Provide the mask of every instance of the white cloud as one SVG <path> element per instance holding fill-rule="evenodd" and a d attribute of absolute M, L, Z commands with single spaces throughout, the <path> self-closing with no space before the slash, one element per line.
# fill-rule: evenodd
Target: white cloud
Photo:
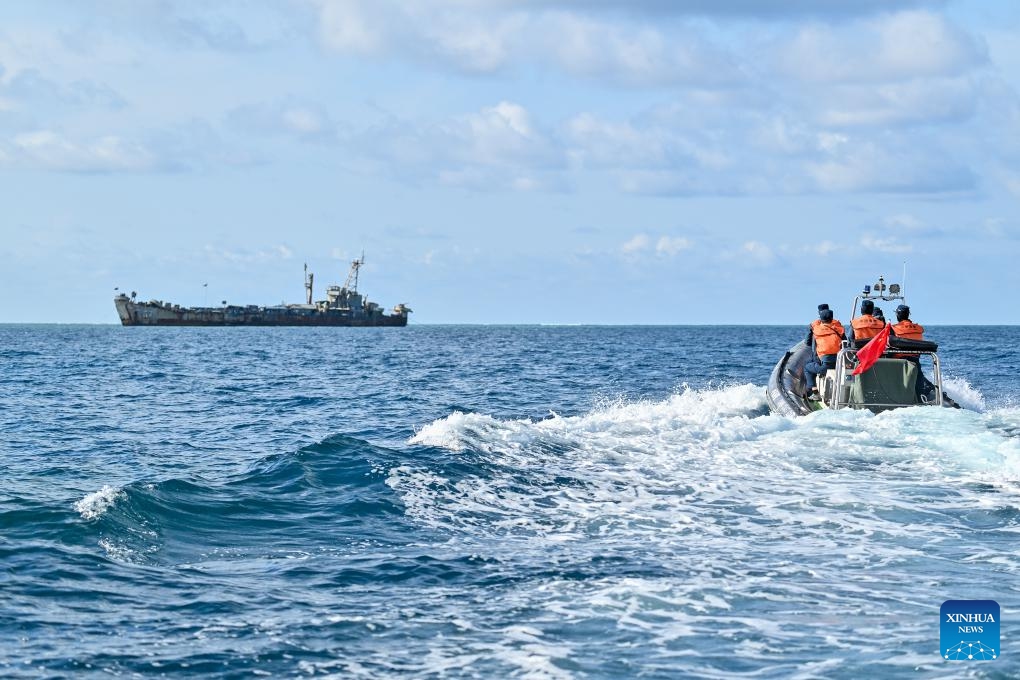
<path fill-rule="evenodd" d="M 203 249 L 204 254 L 211 259 L 221 260 L 237 264 L 261 263 L 280 260 L 289 260 L 293 258 L 293 251 L 284 244 L 278 244 L 270 247 L 257 250 L 226 248 L 206 244 Z"/>
<path fill-rule="evenodd" d="M 672 257 L 683 251 L 688 250 L 693 247 L 693 242 L 687 238 L 681 237 L 675 237 L 661 236 L 657 242 L 655 247 L 656 253 Z"/>
<path fill-rule="evenodd" d="M 634 254 L 648 249 L 651 243 L 650 238 L 645 234 L 637 234 L 630 239 L 621 246 L 622 252 L 626 254 Z"/>
<path fill-rule="evenodd" d="M 987 61 L 987 50 L 983 44 L 941 16 L 927 11 L 916 10 L 880 15 L 874 18 L 833 26 L 814 23 L 800 28 L 790 43 L 778 50 L 778 66 L 787 74 L 806 81 L 825 82 L 865 82 L 902 80 L 921 77 L 935 77 L 959 75 Z"/>
<path fill-rule="evenodd" d="M 385 3 L 369 3 L 358 0 L 327 0 L 319 3 L 320 9 L 320 34 L 325 44 L 334 50 L 359 54 L 371 54 L 383 48 L 387 37 L 384 33 L 387 17 L 377 9 L 383 7 Z"/>
<path fill-rule="evenodd" d="M 98 172 L 143 171 L 157 169 L 157 163 L 152 153 L 141 145 L 114 135 L 109 135 L 83 142 L 74 141 L 52 130 L 36 130 L 15 135 L 12 141 L 10 158 L 26 165 L 50 170 L 74 172 Z"/>
<path fill-rule="evenodd" d="M 477 191 L 509 190 L 519 192 L 529 192 L 547 190 L 552 190 L 559 187 L 554 183 L 548 182 L 539 177 L 525 174 L 516 174 L 511 168 L 475 167 L 455 169 L 440 169 L 434 178 L 442 185 Z"/>
<path fill-rule="evenodd" d="M 950 232 L 947 228 L 931 225 L 911 214 L 904 213 L 887 216 L 883 221 L 885 228 L 894 233 L 914 238 L 924 238 L 929 239 L 943 236 Z"/>
<path fill-rule="evenodd" d="M 809 151 L 816 146 L 815 134 L 803 123 L 798 121 L 792 121 L 778 115 L 770 115 L 753 126 L 748 140 L 756 148 L 768 153 L 788 156 L 799 155 Z"/>
<path fill-rule="evenodd" d="M 78 80 L 65 84 L 47 77 L 37 68 L 32 67 L 13 72 L 6 77 L 0 64 L 0 111 L 56 111 L 66 113 L 71 111 L 78 112 L 89 109 L 111 111 L 122 109 L 126 104 L 123 96 L 107 85 L 93 80 Z"/>
<path fill-rule="evenodd" d="M 584 0 L 493 0 L 506 4 L 525 5 L 537 7 L 566 8 L 594 11 L 641 13 L 657 18 L 690 15 L 702 17 L 744 17 L 762 19 L 791 19 L 805 16 L 841 18 L 895 10 L 924 4 L 925 0 L 826 0 L 822 2 L 815 0 Z"/>
<path fill-rule="evenodd" d="M 263 137 L 268 136 L 287 136 L 318 144 L 336 141 L 336 126 L 325 107 L 317 103 L 287 99 L 279 102 L 245 106 L 236 108 L 226 114 L 225 122 L 232 129 Z"/>
<path fill-rule="evenodd" d="M 967 119 L 975 114 L 978 96 L 977 87 L 970 79 L 952 78 L 947 79 L 939 78 L 870 85 L 837 85 L 815 93 L 820 104 L 816 115 L 821 124 L 836 127 L 883 126 L 942 123 Z"/>
<path fill-rule="evenodd" d="M 825 240 L 807 247 L 809 252 L 822 257 L 826 257 L 839 251 L 839 246 L 829 240 Z"/>
<path fill-rule="evenodd" d="M 760 242 L 752 240 L 744 243 L 741 248 L 741 252 L 744 257 L 759 264 L 770 264 L 774 262 L 776 258 L 774 251 L 768 246 Z"/>
<path fill-rule="evenodd" d="M 453 117 L 435 124 L 423 125 L 410 121 L 392 120 L 385 126 L 369 129 L 352 140 L 352 148 L 394 175 L 413 181 L 436 181 L 448 185 L 480 190 L 534 191 L 560 187 L 563 181 L 562 171 L 566 164 L 565 152 L 552 137 L 535 124 L 529 111 L 519 104 L 504 101 L 473 113 Z"/>
<path fill-rule="evenodd" d="M 850 141 L 850 137 L 844 134 L 825 132 L 819 132 L 816 137 L 817 148 L 822 151 L 830 153 L 835 153 L 846 146 Z"/>
<path fill-rule="evenodd" d="M 923 229 L 924 225 L 922 221 L 911 214 L 903 213 L 889 216 L 884 221 L 887 226 L 894 228 L 904 229 L 912 231 L 918 231 Z"/>
<path fill-rule="evenodd" d="M 720 84 L 737 82 L 742 76 L 739 69 L 726 53 L 709 45 L 697 31 L 675 26 L 669 34 L 648 26 L 629 28 L 616 22 L 610 23 L 566 12 L 545 18 L 536 24 L 545 26 L 543 36 L 550 56 L 568 73 L 636 86 L 657 86 L 669 84 Z"/>
<path fill-rule="evenodd" d="M 885 236 L 878 236 L 868 233 L 863 235 L 860 242 L 862 247 L 868 251 L 885 253 L 890 254 L 900 254 L 912 252 L 913 248 L 911 245 L 900 242 L 895 237 Z"/>
<path fill-rule="evenodd" d="M 730 195 L 835 192 L 937 193 L 973 191 L 978 179 L 951 137 L 936 129 L 875 130 L 862 128 L 834 130 L 801 121 L 791 123 L 792 114 L 762 116 L 754 109 L 731 109 L 725 97 L 714 106 L 705 104 L 692 113 L 679 106 L 657 107 L 627 120 L 613 120 L 589 112 L 572 116 L 559 126 L 540 123 L 529 109 L 507 101 L 427 126 L 408 121 L 391 121 L 389 125 L 365 132 L 355 146 L 396 175 L 481 190 L 504 189 L 523 191 L 566 189 L 586 174 L 604 174 L 623 192 L 648 195 Z"/>
<path fill-rule="evenodd" d="M 682 83 L 729 84 L 741 78 L 740 70 L 724 50 L 708 43 L 703 32 L 692 26 L 674 24 L 668 32 L 651 25 L 594 18 L 584 7 L 556 9 L 445 0 L 427 3 L 403 3 L 390 0 L 318 0 L 320 36 L 324 45 L 333 51 L 384 58 L 395 57 L 426 65 L 441 65 L 472 73 L 489 73 L 515 65 L 556 66 L 570 74 L 633 86 L 658 86 Z"/>
<path fill-rule="evenodd" d="M 639 233 L 623 245 L 622 249 L 624 253 L 636 253 L 647 249 L 652 242 L 645 233 Z"/>
<path fill-rule="evenodd" d="M 417 16 L 415 24 L 422 27 L 421 37 L 427 47 L 422 50 L 426 55 L 432 54 L 438 61 L 454 64 L 469 72 L 488 73 L 500 69 L 510 60 L 513 44 L 520 39 L 527 23 L 525 18 L 519 14 L 500 16 L 473 15 L 461 13 L 441 13 L 437 16 L 431 12 L 426 16 Z"/>
<path fill-rule="evenodd" d="M 300 134 L 317 134 L 322 132 L 324 125 L 319 116 L 314 112 L 307 109 L 299 108 L 289 108 L 283 112 L 283 121 L 288 128 L 293 131 Z"/>
<path fill-rule="evenodd" d="M 492 107 L 483 108 L 480 112 L 463 117 L 448 129 L 452 134 L 465 140 L 471 150 L 471 159 L 488 163 L 500 162 L 507 157 L 533 156 L 544 142 L 531 122 L 531 116 L 523 106 L 504 101 Z"/>
<path fill-rule="evenodd" d="M 508 59 L 512 44 L 522 33 L 524 18 L 518 13 L 506 13 L 487 11 L 457 2 L 403 3 L 390 0 L 318 0 L 320 37 L 327 48 L 339 52 L 366 56 L 401 57 L 425 64 L 437 63 L 468 72 L 487 73 L 501 68 Z"/>
<path fill-rule="evenodd" d="M 695 245 L 689 238 L 662 235 L 656 238 L 644 233 L 640 233 L 635 235 L 620 246 L 620 251 L 626 256 L 634 256 L 640 253 L 653 252 L 656 256 L 666 258 L 674 257 L 684 251 L 691 249 Z"/>
<path fill-rule="evenodd" d="M 612 123 L 586 113 L 574 117 L 566 124 L 565 133 L 571 144 L 570 154 L 572 159 L 588 167 L 617 167 L 666 168 L 678 165 L 695 166 L 713 170 L 724 170 L 732 164 L 728 151 L 696 138 L 697 131 L 685 136 L 679 130 L 657 123 L 647 124 L 640 128 L 631 123 Z"/>
<path fill-rule="evenodd" d="M 623 164 L 659 165 L 666 161 L 666 154 L 661 142 L 646 132 L 639 131 L 627 123 L 613 123 L 603 120 L 592 114 L 585 113 L 574 117 L 566 124 L 565 133 L 572 145 L 570 153 L 574 161 L 590 166 L 616 166 Z"/>
<path fill-rule="evenodd" d="M 882 144 L 864 139 L 841 145 L 825 158 L 808 163 L 807 172 L 818 188 L 824 191 L 849 192 L 932 193 L 969 191 L 975 188 L 975 178 L 971 169 L 928 142 L 928 146 L 922 146 L 922 140 L 899 140 L 887 135 Z"/>

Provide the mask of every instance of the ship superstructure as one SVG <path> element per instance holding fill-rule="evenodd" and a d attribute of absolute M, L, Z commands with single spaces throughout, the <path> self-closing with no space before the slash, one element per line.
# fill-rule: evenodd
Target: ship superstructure
<path fill-rule="evenodd" d="M 368 301 L 357 289 L 360 269 L 364 264 L 364 256 L 352 261 L 344 286 L 331 285 L 326 288 L 326 300 L 313 301 L 314 276 L 305 265 L 305 302 L 301 304 L 283 304 L 275 306 L 229 305 L 224 301 L 220 307 L 185 307 L 160 300 L 138 302 L 135 291 L 128 295 L 122 293 L 113 298 L 122 325 L 217 326 L 406 326 L 411 309 L 402 303 L 395 306 L 388 313 L 377 303 Z"/>

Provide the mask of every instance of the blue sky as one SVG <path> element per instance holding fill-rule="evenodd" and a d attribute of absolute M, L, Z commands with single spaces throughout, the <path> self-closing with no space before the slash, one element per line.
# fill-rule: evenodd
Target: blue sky
<path fill-rule="evenodd" d="M 321 285 L 344 278 L 350 258 L 366 251 L 361 290 L 385 306 L 407 302 L 417 323 L 799 323 L 812 319 L 817 302 L 829 302 L 843 318 L 858 288 L 882 274 L 894 281 L 908 262 L 907 296 L 920 323 L 1020 323 L 1020 275 L 1020 6 L 1009 2 L 913 2 L 906 0 L 437 0 L 431 1 L 337 0 L 187 2 L 114 0 L 86 2 L 0 4 L 0 322 L 115 322 L 113 287 L 188 305 L 217 300 L 262 304 L 302 300 L 302 264 L 307 262 Z"/>

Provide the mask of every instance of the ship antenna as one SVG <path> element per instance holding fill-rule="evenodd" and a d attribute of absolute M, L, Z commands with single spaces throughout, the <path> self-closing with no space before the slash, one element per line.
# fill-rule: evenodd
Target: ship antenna
<path fill-rule="evenodd" d="M 905 259 L 903 262 L 903 273 L 901 281 L 901 297 L 906 301 L 905 290 L 905 286 L 907 267 L 907 262 Z"/>

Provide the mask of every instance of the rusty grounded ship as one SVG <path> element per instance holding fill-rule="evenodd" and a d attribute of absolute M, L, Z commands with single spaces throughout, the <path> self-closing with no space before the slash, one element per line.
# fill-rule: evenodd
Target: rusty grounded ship
<path fill-rule="evenodd" d="M 184 307 L 159 300 L 138 303 L 135 291 L 130 296 L 120 293 L 113 300 L 123 326 L 354 326 L 359 327 L 406 326 L 411 309 L 402 303 L 395 306 L 388 314 L 376 303 L 370 302 L 357 290 L 359 271 L 364 262 L 362 257 L 353 261 L 347 278 L 343 286 L 331 285 L 326 288 L 326 299 L 313 302 L 313 274 L 309 273 L 305 264 L 305 282 L 306 302 L 302 304 L 282 304 L 277 306 L 229 305 L 224 301 L 222 307 Z"/>

